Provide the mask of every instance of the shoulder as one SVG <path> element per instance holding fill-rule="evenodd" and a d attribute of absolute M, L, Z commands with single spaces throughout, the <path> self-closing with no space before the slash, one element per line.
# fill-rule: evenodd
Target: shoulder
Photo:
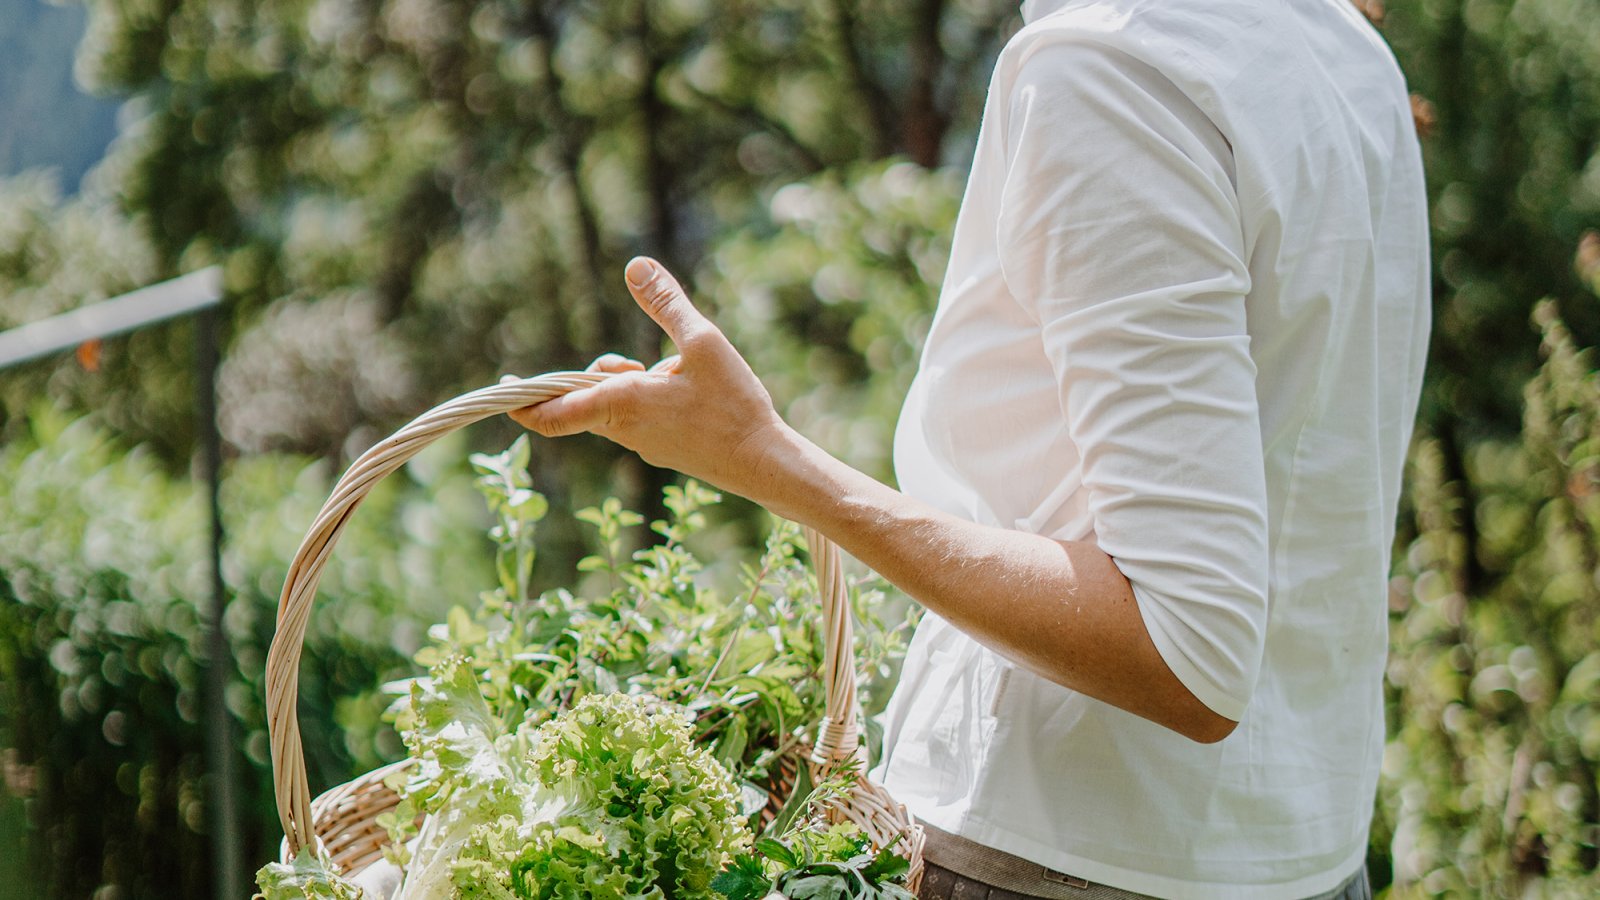
<path fill-rule="evenodd" d="M 1261 4 L 1239 0 L 1039 0 L 1029 23 L 1006 43 L 997 62 L 990 93 L 1010 143 L 1033 123 L 1045 123 L 1065 135 L 1088 135 L 1100 124 L 1123 131 L 1142 131 L 1185 147 L 1185 152 L 1215 151 L 1214 155 L 1227 156 L 1227 141 L 1212 139 L 1221 134 L 1219 92 L 1235 75 L 1214 47 L 1226 36 L 1259 20 Z M 1206 147 L 1195 147 L 1195 133 Z"/>
<path fill-rule="evenodd" d="M 1042 86 L 1068 93 L 1098 81 L 1129 79 L 1178 92 L 1227 136 L 1230 146 L 1251 145 L 1288 125 L 1313 127 L 1354 96 L 1380 94 L 1391 104 L 1408 107 L 1403 79 L 1386 44 L 1348 0 L 1303 0 L 1294 4 L 1257 0 L 1036 0 L 1034 19 L 1007 42 L 1000 55 L 991 88 L 1011 103 L 1020 86 Z M 1380 113 L 1368 101 L 1360 105 L 1370 114 Z"/>
<path fill-rule="evenodd" d="M 1231 68 L 1229 53 L 1246 44 L 1269 45 L 1271 32 L 1280 25 L 1268 4 L 1246 0 L 1062 0 L 1041 4 L 1043 12 L 1010 39 L 1001 53 L 1000 66 L 1019 67 L 1032 63 L 1040 54 L 1114 52 L 1169 74 L 1175 80 L 1227 79 Z"/>
<path fill-rule="evenodd" d="M 1010 39 L 1000 53 L 991 87 L 1002 107 L 1014 112 L 1019 104 L 1045 97 L 1111 98 L 1116 108 L 1145 105 L 1184 108 L 1183 119 L 1199 118 L 1220 126 L 1224 111 L 1220 96 L 1238 73 L 1222 46 L 1239 42 L 1238 32 L 1252 32 L 1251 41 L 1260 36 L 1264 4 L 1225 0 L 1043 0 L 1041 13 Z"/>

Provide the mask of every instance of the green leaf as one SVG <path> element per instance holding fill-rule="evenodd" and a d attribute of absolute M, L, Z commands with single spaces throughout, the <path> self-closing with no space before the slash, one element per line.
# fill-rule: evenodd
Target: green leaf
<path fill-rule="evenodd" d="M 511 492 L 508 500 L 509 506 L 515 511 L 519 520 L 526 523 L 536 522 L 544 518 L 548 511 L 549 505 L 547 500 L 541 493 L 525 488 L 520 488 Z"/>
<path fill-rule="evenodd" d="M 331 862 L 314 854 L 308 849 L 302 849 L 291 863 L 269 863 L 257 872 L 257 884 L 262 889 L 256 900 L 364 900 L 364 892 L 337 874 Z"/>
<path fill-rule="evenodd" d="M 742 781 L 739 785 L 741 793 L 741 810 L 748 820 L 754 820 L 769 804 L 772 795 L 765 789 L 748 781 Z"/>
<path fill-rule="evenodd" d="M 760 900 L 772 890 L 772 884 L 765 874 L 764 867 L 760 859 L 750 854 L 741 854 L 734 857 L 727 867 L 713 879 L 710 885 L 712 890 L 732 900 Z"/>
<path fill-rule="evenodd" d="M 799 858 L 786 846 L 782 842 L 772 838 L 761 838 L 754 845 L 755 850 L 770 859 L 781 864 L 787 868 L 796 868 L 800 863 Z"/>
<path fill-rule="evenodd" d="M 453 606 L 447 615 L 447 620 L 451 642 L 461 646 L 466 647 L 482 643 L 487 637 L 487 632 L 484 628 L 473 621 L 471 616 L 462 606 Z"/>
<path fill-rule="evenodd" d="M 531 443 L 526 433 L 517 437 L 503 455 L 508 469 L 525 472 L 531 459 Z"/>
<path fill-rule="evenodd" d="M 863 874 L 871 883 L 877 883 L 905 876 L 909 872 L 910 866 L 909 860 L 895 853 L 891 847 L 885 847 L 876 856 L 863 870 Z"/>
<path fill-rule="evenodd" d="M 849 876 L 838 874 L 815 874 L 806 875 L 787 881 L 780 879 L 779 889 L 788 900 L 841 900 L 849 895 Z"/>
<path fill-rule="evenodd" d="M 742 761 L 748 742 L 749 732 L 742 715 L 734 714 L 728 721 L 726 728 L 716 742 L 714 752 L 719 762 L 731 770 L 737 770 Z"/>

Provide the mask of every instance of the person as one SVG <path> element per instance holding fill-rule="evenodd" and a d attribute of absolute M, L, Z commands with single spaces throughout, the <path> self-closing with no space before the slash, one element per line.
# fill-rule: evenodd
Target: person
<path fill-rule="evenodd" d="M 873 774 L 930 829 L 923 896 L 1253 898 L 1370 897 L 1363 865 L 1382 748 L 1387 576 L 1403 463 L 1415 418 L 1429 322 L 1427 223 L 1421 161 L 1403 76 L 1383 41 L 1347 0 L 1031 0 L 996 64 L 936 315 L 895 436 L 897 492 L 831 457 L 783 422 L 753 370 L 659 264 L 641 257 L 626 268 L 630 291 L 680 351 L 656 367 L 609 355 L 594 365 L 619 377 L 513 415 L 545 436 L 591 431 L 822 532 L 926 606 L 885 717 L 885 755 Z"/>

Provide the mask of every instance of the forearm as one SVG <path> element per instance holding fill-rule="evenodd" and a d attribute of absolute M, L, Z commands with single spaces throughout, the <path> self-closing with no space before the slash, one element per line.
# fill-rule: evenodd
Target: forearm
<path fill-rule="evenodd" d="M 1130 586 L 1111 558 L 1090 542 L 1058 542 L 1041 536 L 982 526 L 940 513 L 873 480 L 834 459 L 782 422 L 763 386 L 726 338 L 694 308 L 674 278 L 649 259 L 639 258 L 628 265 L 629 289 L 682 353 L 646 371 L 640 362 L 604 356 L 594 366 L 616 376 L 594 386 L 511 414 L 516 421 L 549 437 L 591 430 L 639 452 L 648 462 L 681 471 L 753 500 L 776 513 L 818 529 L 942 617 L 1007 658 L 1049 680 L 1147 718 L 1199 741 L 1219 740 L 1234 726 L 1196 699 L 1168 668 L 1150 638 Z"/>
<path fill-rule="evenodd" d="M 1213 712 L 1191 694 L 1164 663 L 1148 633 L 1129 584 L 1112 559 L 1091 542 L 1059 541 L 1033 534 L 981 525 L 951 516 L 896 491 L 843 464 L 785 425 L 762 448 L 746 492 L 774 513 L 814 527 L 947 621 L 1004 657 L 1046 679 L 1164 725 L 1195 740 L 1211 742 L 1226 736 L 1235 724 Z"/>

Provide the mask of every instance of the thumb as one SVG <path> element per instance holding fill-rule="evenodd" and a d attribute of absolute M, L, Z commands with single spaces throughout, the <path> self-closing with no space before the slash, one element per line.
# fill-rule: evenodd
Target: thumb
<path fill-rule="evenodd" d="M 681 352 L 691 352 L 688 347 L 708 336 L 719 333 L 715 325 L 696 309 L 675 277 L 656 261 L 648 257 L 639 256 L 630 261 L 625 272 L 630 291 L 641 308 L 659 325 Z"/>

